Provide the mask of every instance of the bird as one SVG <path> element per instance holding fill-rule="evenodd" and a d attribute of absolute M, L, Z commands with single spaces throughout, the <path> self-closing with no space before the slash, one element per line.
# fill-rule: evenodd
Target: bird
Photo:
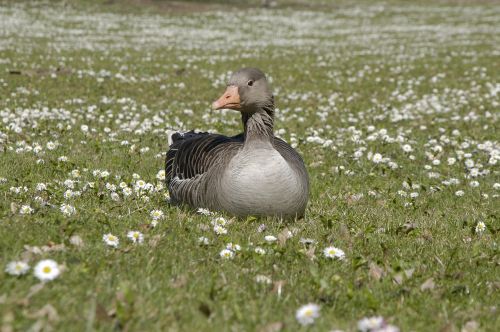
<path fill-rule="evenodd" d="M 302 158 L 289 144 L 274 135 L 274 115 L 275 111 L 274 98 L 270 85 L 264 73 L 258 68 L 244 68 L 232 73 L 225 91 L 212 105 L 212 110 L 230 109 L 240 112 L 243 126 L 243 133 L 233 136 L 228 136 L 205 132 L 172 132 L 169 138 L 169 149 L 166 155 L 165 168 L 165 179 L 172 204 L 188 206 L 195 209 L 223 212 L 238 217 L 277 217 L 283 219 L 300 219 L 304 216 L 308 201 L 310 188 L 308 173 Z"/>

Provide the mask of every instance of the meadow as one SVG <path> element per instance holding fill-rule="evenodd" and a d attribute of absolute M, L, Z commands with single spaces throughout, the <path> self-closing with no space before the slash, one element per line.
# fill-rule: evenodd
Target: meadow
<path fill-rule="evenodd" d="M 424 1 L 278 1 L 276 6 L 188 2 L 174 7 L 154 1 L 0 2 L 0 331 L 327 331 L 499 331 L 499 233 L 500 153 L 498 120 L 500 107 L 500 5 L 494 2 Z M 242 131 L 239 113 L 232 111 L 212 111 L 209 106 L 222 92 L 231 72 L 248 66 L 261 68 L 272 82 L 277 108 L 274 132 L 300 151 L 308 168 L 312 189 L 305 219 L 287 222 L 272 218 L 239 219 L 170 205 L 163 179 L 168 130 L 200 130 L 232 135 Z M 345 254 L 332 257 L 326 249 L 333 246 Z"/>

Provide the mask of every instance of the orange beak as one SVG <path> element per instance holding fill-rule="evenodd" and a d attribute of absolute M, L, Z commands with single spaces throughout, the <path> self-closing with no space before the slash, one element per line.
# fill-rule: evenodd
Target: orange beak
<path fill-rule="evenodd" d="M 221 97 L 212 104 L 212 109 L 216 110 L 223 109 L 229 109 L 238 110 L 241 108 L 239 92 L 238 91 L 238 87 L 233 85 L 229 85 L 226 90 Z"/>

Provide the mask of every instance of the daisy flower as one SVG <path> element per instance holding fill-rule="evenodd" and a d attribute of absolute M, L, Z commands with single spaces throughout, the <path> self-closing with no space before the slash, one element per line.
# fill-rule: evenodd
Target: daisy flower
<path fill-rule="evenodd" d="M 74 180 L 68 179 L 63 182 L 64 186 L 65 186 L 70 189 L 73 189 L 74 187 L 74 183 L 76 182 L 72 181 Z"/>
<path fill-rule="evenodd" d="M 259 247 L 257 247 L 254 249 L 255 253 L 256 253 L 260 255 L 264 255 L 266 252 L 263 248 Z"/>
<path fill-rule="evenodd" d="M 116 247 L 114 248 L 118 247 L 119 243 L 119 238 L 110 233 L 107 234 L 103 235 L 103 241 L 109 246 Z"/>
<path fill-rule="evenodd" d="M 45 183 L 38 183 L 36 187 L 36 191 L 43 191 L 47 189 L 47 187 Z"/>
<path fill-rule="evenodd" d="M 105 185 L 106 189 L 113 192 L 116 191 L 116 187 L 117 189 L 116 185 L 110 183 L 106 183 Z"/>
<path fill-rule="evenodd" d="M 345 258 L 345 254 L 344 251 L 338 248 L 331 246 L 326 248 L 325 248 L 323 252 L 325 257 L 333 259 L 336 258 L 340 260 L 342 260 Z"/>
<path fill-rule="evenodd" d="M 410 146 L 412 145 L 406 144 L 402 146 L 403 151 L 408 153 L 413 151 L 413 148 Z"/>
<path fill-rule="evenodd" d="M 32 214 L 34 210 L 28 205 L 22 205 L 19 211 L 19 212 L 21 215 Z"/>
<path fill-rule="evenodd" d="M 136 180 L 135 187 L 136 191 L 144 189 L 146 186 L 146 182 L 143 180 L 138 180 L 137 182 Z"/>
<path fill-rule="evenodd" d="M 227 229 L 222 226 L 218 225 L 215 225 L 213 229 L 216 234 L 218 235 L 222 235 L 227 234 Z"/>
<path fill-rule="evenodd" d="M 110 195 L 111 199 L 114 201 L 119 201 L 120 199 L 119 193 L 118 195 L 116 192 L 112 192 Z"/>
<path fill-rule="evenodd" d="M 319 318 L 320 307 L 316 304 L 311 303 L 301 306 L 296 312 L 296 318 L 298 322 L 302 325 L 308 325 L 313 324 L 315 319 Z"/>
<path fill-rule="evenodd" d="M 56 149 L 57 145 L 54 142 L 50 141 L 48 142 L 47 142 L 46 146 L 48 150 L 52 150 Z"/>
<path fill-rule="evenodd" d="M 375 153 L 372 158 L 372 162 L 377 163 L 378 163 L 382 162 L 383 158 L 383 156 L 379 153 Z"/>
<path fill-rule="evenodd" d="M 20 261 L 13 261 L 9 263 L 8 263 L 5 269 L 5 272 L 9 274 L 15 276 L 25 275 L 30 268 L 29 266 L 26 262 Z"/>
<path fill-rule="evenodd" d="M 60 269 L 58 264 L 54 260 L 48 259 L 38 262 L 37 264 L 34 268 L 34 275 L 40 280 L 44 282 L 53 280 L 58 277 L 60 273 Z"/>
<path fill-rule="evenodd" d="M 199 214 L 207 216 L 212 215 L 212 211 L 211 213 L 208 209 L 200 208 L 198 208 L 197 213 L 199 213 Z"/>
<path fill-rule="evenodd" d="M 375 316 L 377 317 L 366 317 L 358 321 L 357 325 L 359 331 L 364 332 L 377 331 L 382 328 L 384 327 L 385 323 L 383 317 L 379 316 Z"/>
<path fill-rule="evenodd" d="M 266 241 L 270 243 L 274 242 L 278 239 L 275 236 L 271 235 L 267 235 L 264 237 L 265 241 Z"/>
<path fill-rule="evenodd" d="M 144 235 L 138 231 L 129 231 L 127 234 L 127 236 L 132 242 L 137 244 L 138 243 L 143 243 L 144 239 Z"/>
<path fill-rule="evenodd" d="M 229 243 L 226 245 L 226 249 L 228 249 L 235 252 L 241 250 L 241 246 L 237 244 Z"/>
<path fill-rule="evenodd" d="M 227 224 L 227 220 L 225 218 L 221 217 L 216 217 L 218 218 L 214 218 L 211 222 L 212 225 L 214 226 L 218 225 L 221 226 L 225 226 Z"/>
<path fill-rule="evenodd" d="M 228 249 L 223 249 L 219 254 L 221 258 L 226 259 L 232 259 L 234 256 L 234 252 Z"/>
<path fill-rule="evenodd" d="M 272 283 L 272 279 L 267 276 L 263 275 L 256 275 L 255 280 L 258 283 L 266 284 L 270 284 Z"/>
<path fill-rule="evenodd" d="M 126 197 L 130 196 L 132 193 L 132 189 L 128 187 L 126 187 L 122 189 L 123 195 Z"/>
<path fill-rule="evenodd" d="M 477 223 L 475 227 L 475 232 L 479 234 L 481 234 L 486 230 L 486 226 L 484 222 L 481 221 Z"/>
<path fill-rule="evenodd" d="M 154 219 L 152 220 L 157 220 L 162 219 L 164 215 L 162 211 L 160 210 L 153 210 L 150 212 L 150 216 Z"/>
<path fill-rule="evenodd" d="M 60 208 L 60 210 L 65 216 L 69 216 L 73 215 L 76 211 L 76 209 L 72 206 L 68 204 L 62 204 Z"/>
<path fill-rule="evenodd" d="M 156 177 L 158 180 L 163 181 L 165 180 L 165 170 L 161 170 L 157 173 Z"/>
<path fill-rule="evenodd" d="M 209 245 L 209 239 L 206 237 L 202 236 L 198 238 L 198 243 L 202 245 Z"/>

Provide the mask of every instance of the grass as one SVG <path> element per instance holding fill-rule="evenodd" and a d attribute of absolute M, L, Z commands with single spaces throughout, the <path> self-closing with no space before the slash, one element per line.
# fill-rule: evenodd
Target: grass
<path fill-rule="evenodd" d="M 31 272 L 18 278 L 0 271 L 1 330 L 151 330 L 192 331 L 355 330 L 359 318 L 380 315 L 403 331 L 456 331 L 478 324 L 478 331 L 498 331 L 498 263 L 498 184 L 499 34 L 495 22 L 500 6 L 486 1 L 460 7 L 454 2 L 409 6 L 405 1 L 340 3 L 332 10 L 321 2 L 305 11 L 281 1 L 278 9 L 243 8 L 226 13 L 217 7 L 197 13 L 158 11 L 134 3 L 119 9 L 96 1 L 77 4 L 10 2 L 0 4 L 0 179 L 0 254 L 2 266 L 13 260 L 26 260 L 32 267 L 43 258 L 55 259 L 65 270 L 56 280 L 41 285 Z M 165 189 L 125 197 L 118 187 L 119 201 L 113 200 L 105 183 L 135 185 L 134 173 L 153 185 L 161 183 L 155 176 L 163 168 L 167 129 L 202 129 L 233 135 L 242 130 L 237 113 L 209 111 L 209 105 L 222 91 L 229 73 L 243 66 L 258 66 L 272 78 L 278 108 L 275 128 L 285 140 L 295 144 L 308 166 L 312 189 L 306 218 L 292 222 L 269 219 L 232 220 L 226 236 L 213 233 L 209 218 L 165 203 Z M 294 317 L 297 309 L 308 302 L 322 306 L 320 316 L 311 327 L 301 327 Z M 346 251 L 346 260 L 327 260 L 321 251 L 331 244 Z M 222 260 L 218 254 L 230 241 L 243 247 L 232 260 Z M 144 232 L 145 243 L 135 246 L 125 237 L 129 229 Z M 82 196 L 65 199 L 66 179 L 73 179 Z M 120 244 L 116 249 L 106 246 L 101 238 L 106 232 L 119 236 Z M 161 209 L 166 217 L 151 228 L 151 210 Z M 76 207 L 76 214 L 66 217 L 59 209 L 65 203 Z M 100 179 L 92 174 L 95 169 L 110 171 L 110 177 Z M 269 276 L 272 284 L 256 283 L 257 275 Z M 275 244 L 265 243 L 264 236 L 270 234 L 280 238 Z M 21 215 L 21 206 L 30 204 L 33 214 Z M 377 152 L 387 159 L 376 164 L 371 156 Z M 487 224 L 484 233 L 474 231 L 479 221 Z M 84 245 L 72 245 L 71 236 L 79 236 Z M 197 243 L 200 236 L 209 238 L 209 246 Z M 47 183 L 47 190 L 36 191 L 37 183 Z M 253 252 L 258 245 L 266 250 L 265 256 Z M 58 142 L 56 150 L 48 150 L 47 142 Z M 82 175 L 77 179 L 70 174 L 77 168 Z M 402 149 L 408 143 L 411 153 Z M 300 239 L 313 239 L 310 245 Z"/>

